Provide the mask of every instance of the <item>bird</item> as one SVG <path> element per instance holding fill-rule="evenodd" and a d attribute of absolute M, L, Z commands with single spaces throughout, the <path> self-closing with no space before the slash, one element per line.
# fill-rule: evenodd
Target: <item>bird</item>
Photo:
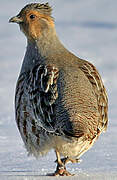
<path fill-rule="evenodd" d="M 75 55 L 66 48 L 59 39 L 56 31 L 54 19 L 52 16 L 52 7 L 47 3 L 32 3 L 25 5 L 17 15 L 10 18 L 9 22 L 16 23 L 19 25 L 20 29 L 26 37 L 27 41 L 27 46 L 21 69 L 19 75 L 16 86 L 15 99 L 15 116 L 18 129 L 28 153 L 35 156 L 37 158 L 46 155 L 50 150 L 54 150 L 57 158 L 56 162 L 57 164 L 55 172 L 51 174 L 54 176 L 69 176 L 74 175 L 67 171 L 66 166 L 67 162 L 80 163 L 80 157 L 92 147 L 102 132 L 106 131 L 108 123 L 108 98 L 106 90 L 101 77 L 98 71 L 94 65 L 88 61 L 80 58 Z"/>

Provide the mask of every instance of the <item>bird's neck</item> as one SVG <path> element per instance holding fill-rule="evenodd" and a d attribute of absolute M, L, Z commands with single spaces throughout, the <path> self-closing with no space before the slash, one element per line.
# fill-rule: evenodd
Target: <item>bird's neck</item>
<path fill-rule="evenodd" d="M 21 70 L 21 73 L 25 72 L 33 68 L 37 63 L 41 64 L 45 64 L 48 59 L 53 60 L 54 58 L 55 60 L 57 55 L 61 54 L 66 51 L 66 50 L 59 40 L 57 36 L 55 31 L 53 32 L 49 31 L 51 32 L 46 33 L 48 32 L 43 33 L 43 35 L 41 37 L 34 41 L 28 40 L 26 53 L 24 59 Z"/>
<path fill-rule="evenodd" d="M 44 31 L 46 32 L 43 32 L 42 36 L 38 39 L 36 43 L 40 54 L 43 56 L 48 58 L 49 57 L 54 55 L 55 54 L 61 53 L 62 50 L 65 49 L 61 42 L 60 41 L 58 37 L 54 28 L 52 30 L 51 28 L 48 32 Z"/>

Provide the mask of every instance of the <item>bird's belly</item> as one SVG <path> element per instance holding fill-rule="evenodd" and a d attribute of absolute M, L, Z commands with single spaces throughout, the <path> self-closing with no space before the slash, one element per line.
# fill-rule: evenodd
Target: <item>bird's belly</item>
<path fill-rule="evenodd" d="M 79 158 L 83 154 L 89 149 L 90 149 L 96 140 L 97 139 L 96 137 L 92 140 L 88 141 L 90 140 L 86 140 L 84 141 L 82 137 L 76 140 L 72 140 L 70 141 L 66 139 L 65 139 L 62 137 L 57 137 L 53 140 L 55 140 L 55 146 L 54 148 L 58 150 L 61 155 L 66 156 L 73 158 Z"/>

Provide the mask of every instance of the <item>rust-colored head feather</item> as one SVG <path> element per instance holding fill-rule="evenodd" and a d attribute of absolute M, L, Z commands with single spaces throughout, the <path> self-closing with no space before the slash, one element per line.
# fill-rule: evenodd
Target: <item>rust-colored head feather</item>
<path fill-rule="evenodd" d="M 38 3 L 32 3 L 27 5 L 21 10 L 20 14 L 21 13 L 25 12 L 23 11 L 33 10 L 40 11 L 38 12 L 46 15 L 51 16 L 52 9 L 49 5 L 49 3 L 42 4 Z"/>
<path fill-rule="evenodd" d="M 54 26 L 54 22 L 52 17 L 51 16 L 52 9 L 49 5 L 48 3 L 44 4 L 36 3 L 32 3 L 27 5 L 20 11 L 20 13 L 18 15 L 10 19 L 10 22 L 14 22 L 19 24 L 21 29 L 27 37 L 28 39 L 32 40 L 39 39 L 42 34 L 46 29 L 48 33 L 50 28 L 51 30 Z"/>

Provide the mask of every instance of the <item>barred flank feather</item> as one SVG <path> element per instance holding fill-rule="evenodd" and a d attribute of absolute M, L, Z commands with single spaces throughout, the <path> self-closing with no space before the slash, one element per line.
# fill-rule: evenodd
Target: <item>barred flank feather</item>
<path fill-rule="evenodd" d="M 54 127 L 53 129 L 54 120 L 52 119 L 54 110 L 53 111 L 54 106 L 53 105 L 57 98 L 58 97 L 57 88 L 58 69 L 50 66 L 46 66 L 36 65 L 33 69 L 32 71 L 28 72 L 25 76 L 25 84 L 27 91 L 27 95 L 28 101 L 32 108 L 33 112 L 28 112 L 32 114 L 32 116 L 35 120 L 36 125 L 41 127 L 48 131 L 55 132 Z M 18 102 L 17 102 L 18 104 L 20 103 Z M 20 83 L 20 78 L 19 81 Z M 19 87 L 19 82 L 18 85 Z M 19 88 L 18 86 L 17 88 Z"/>
<path fill-rule="evenodd" d="M 32 106 L 34 116 L 36 123 L 36 125 L 41 127 L 50 132 L 55 132 L 55 130 L 53 127 L 54 122 L 53 118 L 53 114 L 54 110 L 53 111 L 54 106 L 53 105 L 57 98 L 58 97 L 57 88 L 58 69 L 54 67 L 50 66 L 48 66 L 36 65 L 31 72 L 29 72 L 27 83 L 28 85 L 28 94 L 29 100 Z"/>
<path fill-rule="evenodd" d="M 107 127 L 108 119 L 108 114 L 107 116 L 108 108 L 108 102 L 106 90 L 104 86 L 100 76 L 97 70 L 96 69 L 91 63 L 87 62 L 88 63 L 84 63 L 80 68 L 85 74 L 90 82 L 91 82 L 92 86 L 93 89 L 97 99 L 98 109 L 100 114 L 100 118 L 98 126 L 99 131 L 105 131 Z"/>

